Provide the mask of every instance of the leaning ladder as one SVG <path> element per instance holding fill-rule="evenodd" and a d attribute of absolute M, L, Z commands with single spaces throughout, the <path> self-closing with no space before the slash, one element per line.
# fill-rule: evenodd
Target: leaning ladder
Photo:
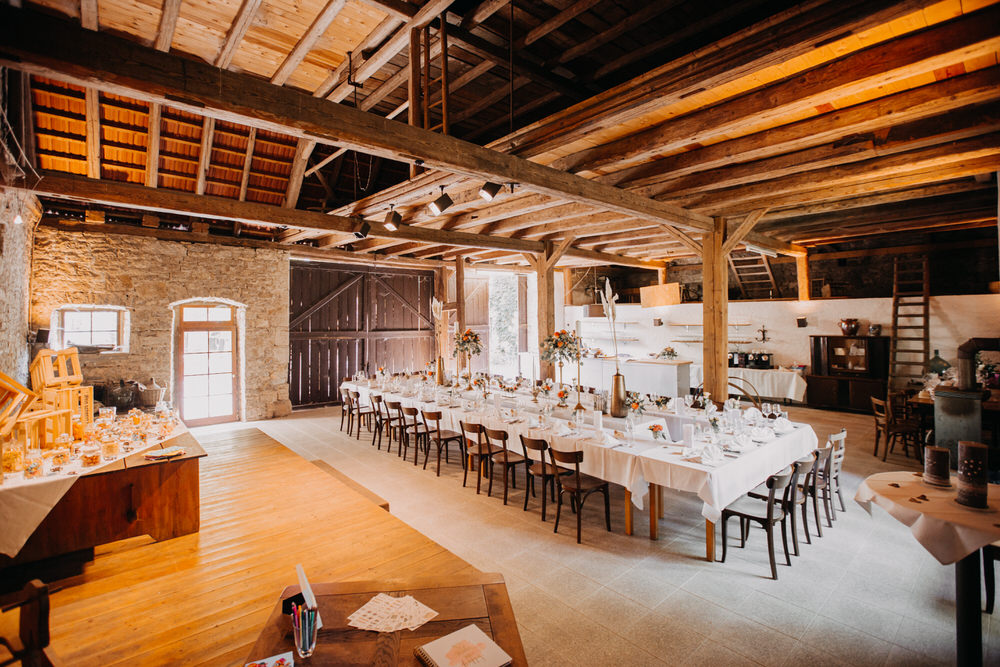
<path fill-rule="evenodd" d="M 907 259 L 896 257 L 894 263 L 893 296 L 893 325 L 890 349 L 890 390 L 900 389 L 911 381 L 922 377 L 929 357 L 929 282 L 928 261 L 926 257 L 918 259 Z"/>

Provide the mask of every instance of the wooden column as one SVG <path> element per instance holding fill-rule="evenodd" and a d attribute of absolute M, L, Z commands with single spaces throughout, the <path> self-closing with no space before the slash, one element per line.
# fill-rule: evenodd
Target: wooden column
<path fill-rule="evenodd" d="M 666 268 L 656 268 L 657 274 L 657 283 L 661 285 L 666 284 Z"/>
<path fill-rule="evenodd" d="M 430 67 L 431 63 L 430 40 L 430 26 L 428 25 L 423 28 L 422 46 L 423 52 L 422 70 L 423 80 L 421 93 L 422 101 L 423 127 L 428 130 L 431 126 L 430 111 Z"/>
<path fill-rule="evenodd" d="M 714 230 L 705 234 L 702 244 L 703 248 L 703 325 L 704 337 L 703 348 L 704 390 L 710 393 L 715 400 L 724 401 L 728 395 L 728 367 L 727 360 L 728 338 L 728 269 L 726 254 L 723 250 L 726 234 L 726 220 L 717 216 L 714 220 Z"/>
<path fill-rule="evenodd" d="M 554 300 L 554 275 L 553 270 L 548 261 L 553 253 L 553 244 L 546 240 L 544 253 L 538 256 L 536 265 L 537 285 L 538 333 L 539 344 L 554 331 L 555 323 Z M 556 379 L 554 364 L 540 360 L 539 377 L 543 379 L 549 377 Z"/>
<path fill-rule="evenodd" d="M 439 18 L 439 36 L 441 49 L 440 58 L 441 80 L 441 132 L 446 135 L 449 133 L 448 116 L 449 86 L 448 49 L 448 44 L 447 23 L 445 13 L 442 13 Z"/>
<path fill-rule="evenodd" d="M 408 95 L 409 99 L 408 114 L 408 121 L 410 126 L 417 127 L 421 125 L 421 118 L 422 106 L 421 102 L 420 53 L 420 46 L 421 28 L 412 28 L 410 32 L 409 51 L 409 60 L 410 74 L 408 84 Z M 412 178 L 421 173 L 422 168 L 414 164 L 410 164 L 410 177 Z"/>
<path fill-rule="evenodd" d="M 573 286 L 572 273 L 572 269 L 567 267 L 562 269 L 563 278 L 564 306 L 569 306 L 573 305 L 572 290 Z"/>
<path fill-rule="evenodd" d="M 465 257 L 459 256 L 456 260 L 456 273 L 455 277 L 456 285 L 456 296 L 455 300 L 456 306 L 456 318 L 459 332 L 464 332 L 466 328 L 465 295 Z"/>
<path fill-rule="evenodd" d="M 435 323 L 436 330 L 435 343 L 435 355 L 446 359 L 447 347 L 447 333 L 448 311 L 443 309 L 442 314 L 441 321 Z M 448 301 L 444 267 L 439 267 L 434 270 L 434 297 L 444 304 Z"/>
<path fill-rule="evenodd" d="M 798 291 L 798 300 L 807 301 L 811 299 L 810 287 L 809 264 L 808 255 L 796 256 L 797 283 Z"/>

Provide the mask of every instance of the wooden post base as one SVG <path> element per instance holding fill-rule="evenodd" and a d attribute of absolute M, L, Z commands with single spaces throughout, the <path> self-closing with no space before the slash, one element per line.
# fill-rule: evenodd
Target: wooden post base
<path fill-rule="evenodd" d="M 632 497 L 630 492 L 625 492 L 627 493 L 625 513 L 625 534 L 631 536 L 633 533 L 633 524 Z"/>
<path fill-rule="evenodd" d="M 705 523 L 706 549 L 706 560 L 710 562 L 715 562 L 715 524 L 712 522 L 706 519 Z"/>
<path fill-rule="evenodd" d="M 649 484 L 649 536 L 650 540 L 658 540 L 658 523 L 660 515 L 659 505 L 660 505 L 660 487 L 654 484 Z"/>

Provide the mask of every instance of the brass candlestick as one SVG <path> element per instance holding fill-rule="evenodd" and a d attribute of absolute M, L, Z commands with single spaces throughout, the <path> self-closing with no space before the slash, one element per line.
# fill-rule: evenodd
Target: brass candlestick
<path fill-rule="evenodd" d="M 581 381 L 581 356 L 579 351 L 576 356 L 577 364 L 577 403 L 573 409 L 575 411 L 580 410 L 584 410 L 581 400 L 581 392 L 582 388 Z"/>

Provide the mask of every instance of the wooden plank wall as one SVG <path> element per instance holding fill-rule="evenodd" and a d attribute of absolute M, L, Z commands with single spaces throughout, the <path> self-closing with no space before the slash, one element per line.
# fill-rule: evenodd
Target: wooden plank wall
<path fill-rule="evenodd" d="M 325 405 L 339 402 L 339 381 L 361 370 L 372 373 L 380 366 L 396 371 L 421 369 L 433 356 L 433 331 L 430 325 L 430 299 L 433 293 L 433 273 L 340 265 L 324 265 L 294 262 L 291 267 L 290 288 L 290 398 L 294 406 Z M 345 284 L 341 292 L 303 319 L 299 317 Z"/>
<path fill-rule="evenodd" d="M 471 362 L 471 372 L 489 372 L 489 338 L 490 334 L 489 319 L 489 276 L 479 277 L 471 277 L 467 275 L 465 281 L 466 307 L 466 326 L 479 334 L 483 345 L 483 353 L 473 358 Z"/>

